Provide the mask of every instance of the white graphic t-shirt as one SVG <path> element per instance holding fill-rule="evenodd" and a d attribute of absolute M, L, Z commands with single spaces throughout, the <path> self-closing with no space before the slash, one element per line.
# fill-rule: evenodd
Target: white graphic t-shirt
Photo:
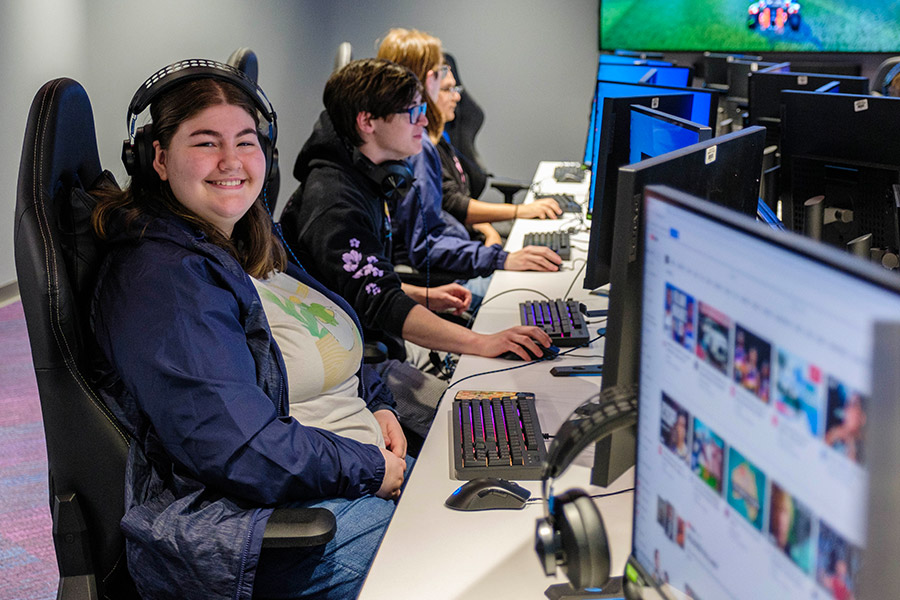
<path fill-rule="evenodd" d="M 290 415 L 305 425 L 325 429 L 355 440 L 384 447 L 385 443 L 378 422 L 358 394 L 358 379 L 356 375 L 362 356 L 362 338 L 351 317 L 324 295 L 284 273 L 275 273 L 271 278 L 264 280 L 253 279 L 273 335 L 281 351 L 286 366 L 289 392 Z"/>

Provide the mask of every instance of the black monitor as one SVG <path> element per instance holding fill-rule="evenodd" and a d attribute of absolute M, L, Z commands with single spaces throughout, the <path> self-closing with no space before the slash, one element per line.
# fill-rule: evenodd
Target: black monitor
<path fill-rule="evenodd" d="M 889 413 L 896 438 L 896 411 L 873 411 L 877 400 L 896 405 L 897 377 L 883 389 L 877 376 L 884 369 L 895 370 L 895 364 L 881 365 L 875 334 L 900 320 L 900 279 L 855 258 L 787 232 L 777 232 L 734 213 L 670 189 L 653 186 L 646 191 L 642 213 L 644 275 L 642 289 L 641 337 L 632 553 L 626 572 L 630 579 L 653 585 L 666 598 L 790 599 L 795 600 L 895 597 L 895 588 L 868 596 L 859 568 L 871 558 L 867 527 L 891 531 L 892 513 L 882 512 L 878 522 L 866 517 L 870 488 L 883 491 L 872 504 L 890 505 L 895 473 L 872 469 L 874 415 Z M 701 342 L 706 337 L 715 338 L 720 358 L 708 361 Z M 897 557 L 888 554 L 879 565 L 891 570 Z M 642 598 L 660 597 L 648 589 Z"/>
<path fill-rule="evenodd" d="M 781 95 L 782 90 L 795 90 L 816 91 L 819 87 L 834 82 L 838 82 L 840 90 L 828 90 L 851 94 L 868 94 L 870 84 L 868 78 L 860 77 L 807 73 L 758 71 L 750 73 L 748 81 L 749 104 L 748 109 L 749 123 L 753 125 L 764 125 L 769 131 L 767 141 L 768 145 L 778 145 L 780 137 Z"/>
<path fill-rule="evenodd" d="M 728 95 L 730 101 L 739 105 L 746 105 L 749 101 L 749 75 L 756 72 L 789 72 L 791 63 L 780 63 L 740 60 L 735 60 L 727 63 Z"/>
<path fill-rule="evenodd" d="M 646 185 L 660 184 L 675 188 L 750 216 L 756 216 L 766 130 L 761 127 L 749 127 L 741 130 L 620 168 L 616 193 L 616 206 L 610 279 L 609 302 L 602 383 L 604 388 L 619 384 L 637 383 L 638 377 L 638 357 L 640 350 L 640 321 L 633 316 L 640 313 L 642 265 L 640 258 L 642 251 L 640 230 L 642 193 Z"/>
<path fill-rule="evenodd" d="M 830 93 L 790 91 L 782 91 L 782 134 L 780 188 L 783 221 L 790 230 L 818 235 L 824 241 L 841 247 L 865 234 L 872 234 L 872 247 L 895 256 L 900 247 L 900 231 L 897 214 L 900 197 L 900 137 L 897 133 L 900 122 L 900 98 Z M 824 196 L 818 213 L 805 209 L 806 201 Z M 805 221 L 808 215 L 811 220 L 808 228 Z M 821 214 L 815 224 L 811 219 Z"/>
<path fill-rule="evenodd" d="M 735 60 L 754 61 L 763 61 L 762 57 L 753 55 L 743 54 L 735 54 L 711 52 L 708 51 L 703 54 L 704 75 L 703 73 L 704 84 L 708 86 L 718 87 L 720 89 L 727 89 L 728 83 L 728 69 L 727 65 Z"/>
<path fill-rule="evenodd" d="M 596 154 L 589 192 L 588 210 L 591 220 L 591 229 L 584 283 L 585 289 L 593 289 L 609 283 L 609 268 L 611 256 L 613 224 L 615 211 L 615 193 L 618 168 L 629 163 L 632 119 L 631 110 L 632 105 L 643 105 L 688 121 L 691 113 L 693 97 L 690 93 L 659 96 L 629 96 L 617 98 L 607 98 L 602 115 L 601 135 Z M 694 129 L 700 135 L 703 125 L 686 123 L 682 125 L 685 130 Z M 672 127 L 671 122 L 659 126 Z"/>
<path fill-rule="evenodd" d="M 653 94 L 665 94 L 690 93 L 693 97 L 691 114 L 688 120 L 713 127 L 716 122 L 718 105 L 724 92 L 718 90 L 703 88 L 655 85 L 643 83 L 628 83 L 616 81 L 598 80 L 595 86 L 590 122 L 585 147 L 585 154 L 583 158 L 583 164 L 590 168 L 600 139 L 596 134 L 600 125 L 597 115 L 597 98 L 621 96 L 643 96 Z M 592 208 L 590 200 L 587 213 L 590 219 Z"/>
<path fill-rule="evenodd" d="M 582 163 L 591 169 L 599 138 L 596 134 L 601 124 L 597 117 L 597 98 L 621 96 L 644 96 L 654 94 L 665 94 L 688 93 L 693 94 L 692 109 L 689 120 L 712 127 L 716 123 L 717 109 L 723 92 L 711 89 L 687 87 L 654 85 L 645 83 L 633 83 L 604 80 L 597 80 L 591 106 L 590 121 L 586 138 L 585 150 Z M 588 215 L 592 214 L 590 204 L 588 210 Z M 599 105 L 602 110 L 602 101 Z"/>

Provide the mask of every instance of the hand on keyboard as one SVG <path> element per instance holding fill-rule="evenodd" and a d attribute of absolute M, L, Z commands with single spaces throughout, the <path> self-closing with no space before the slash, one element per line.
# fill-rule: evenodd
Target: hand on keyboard
<path fill-rule="evenodd" d="M 515 271 L 558 271 L 562 261 L 559 255 L 546 247 L 532 246 L 527 246 L 521 250 L 509 254 L 504 264 L 504 269 Z"/>
<path fill-rule="evenodd" d="M 541 219 L 555 219 L 564 212 L 557 201 L 552 198 L 536 199 L 530 203 L 519 205 L 517 214 L 517 218 L 532 219 L 536 218 Z"/>

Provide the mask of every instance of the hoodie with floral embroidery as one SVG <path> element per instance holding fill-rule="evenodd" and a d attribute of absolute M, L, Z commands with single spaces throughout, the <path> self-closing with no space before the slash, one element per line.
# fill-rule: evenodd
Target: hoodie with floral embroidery
<path fill-rule="evenodd" d="M 401 335 L 404 320 L 417 303 L 402 291 L 400 278 L 393 270 L 391 226 L 389 209 L 376 184 L 353 165 L 353 150 L 339 138 L 327 114 L 323 112 L 310 137 L 301 150 L 294 168 L 294 175 L 301 183 L 282 212 L 280 221 L 286 241 L 299 260 L 311 275 L 348 301 L 360 317 L 366 340 L 379 340 L 387 344 L 392 358 L 405 359 Z"/>

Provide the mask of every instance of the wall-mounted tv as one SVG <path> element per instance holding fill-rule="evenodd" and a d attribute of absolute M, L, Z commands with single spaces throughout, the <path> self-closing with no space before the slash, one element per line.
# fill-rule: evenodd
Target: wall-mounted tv
<path fill-rule="evenodd" d="M 710 0 L 702 2 L 687 2 L 683 0 L 600 0 L 600 18 L 599 29 L 601 50 L 636 49 L 652 51 L 682 52 L 900 52 L 900 13 L 894 0 L 832 0 L 825 2 L 782 0 Z"/>

